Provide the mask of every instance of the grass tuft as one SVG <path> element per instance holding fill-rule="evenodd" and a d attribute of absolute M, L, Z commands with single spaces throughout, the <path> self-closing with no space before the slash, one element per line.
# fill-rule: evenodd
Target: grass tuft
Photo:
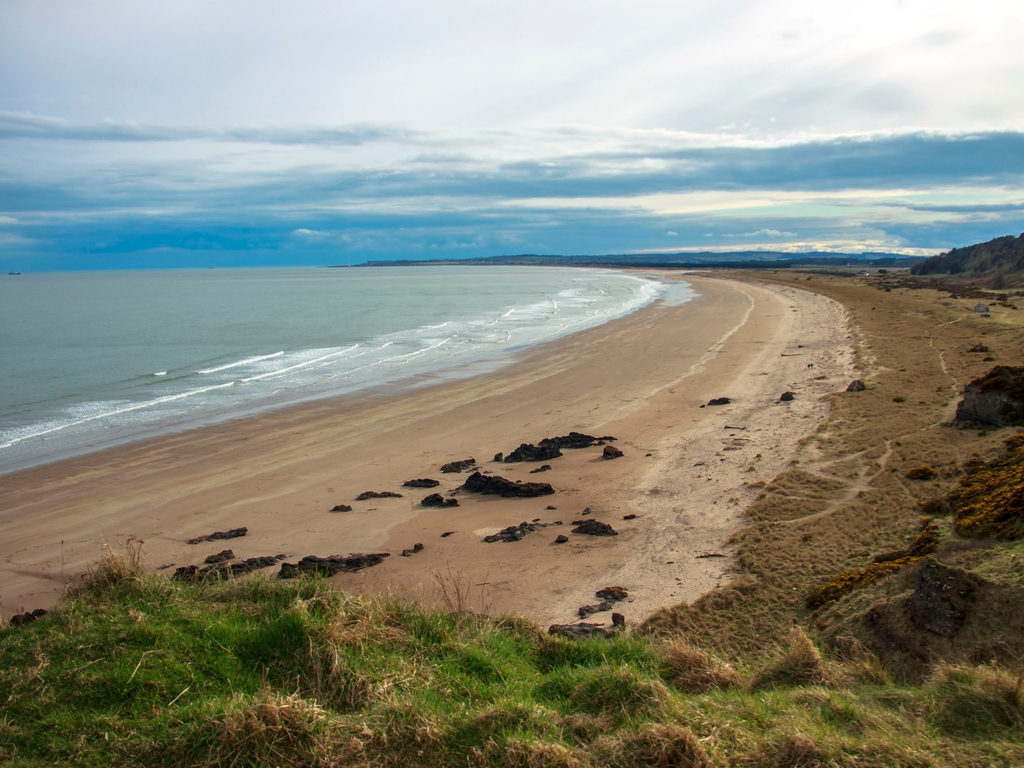
<path fill-rule="evenodd" d="M 707 754 L 692 731 L 677 724 L 649 723 L 632 732 L 620 732 L 600 739 L 594 744 L 593 751 L 596 764 L 613 768 L 632 768 L 642 766 L 660 766 L 666 768 L 705 768 L 711 764 Z"/>
<path fill-rule="evenodd" d="M 995 668 L 979 668 L 941 663 L 937 667 L 930 682 L 933 697 L 931 719 L 943 732 L 960 737 L 975 736 L 992 737 L 1003 731 L 1024 728 L 1024 673 L 1014 676 Z"/>
<path fill-rule="evenodd" d="M 802 628 L 797 627 L 792 630 L 787 650 L 757 673 L 751 683 L 752 690 L 759 690 L 776 687 L 792 687 L 813 685 L 818 686 L 826 686 L 830 684 L 830 676 L 820 653 Z"/>
<path fill-rule="evenodd" d="M 666 667 L 664 674 L 666 680 L 679 689 L 691 693 L 699 694 L 711 690 L 743 687 L 743 679 L 730 665 L 708 653 L 681 642 L 664 645 L 659 649 Z"/>

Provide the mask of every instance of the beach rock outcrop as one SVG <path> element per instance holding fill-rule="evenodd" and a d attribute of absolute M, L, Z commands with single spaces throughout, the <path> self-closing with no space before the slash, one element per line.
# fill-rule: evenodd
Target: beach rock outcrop
<path fill-rule="evenodd" d="M 215 554 L 206 557 L 204 562 L 208 564 L 216 564 L 234 559 L 234 554 L 232 549 L 227 549 Z"/>
<path fill-rule="evenodd" d="M 580 607 L 577 612 L 580 618 L 585 618 L 595 613 L 609 611 L 613 608 L 613 603 L 606 600 L 598 604 L 586 605 Z"/>
<path fill-rule="evenodd" d="M 581 622 L 576 624 L 552 624 L 548 630 L 549 635 L 559 636 L 571 639 L 583 639 L 597 637 L 608 639 L 613 639 L 622 631 L 622 627 L 614 624 L 610 628 L 600 624 Z"/>
<path fill-rule="evenodd" d="M 463 486 L 468 492 L 486 495 L 496 495 L 507 498 L 530 498 L 553 494 L 554 490 L 550 484 L 538 482 L 516 483 L 497 475 L 486 476 L 478 472 L 474 472 L 465 482 Z"/>
<path fill-rule="evenodd" d="M 247 534 L 247 527 L 241 527 L 224 531 L 218 531 L 206 536 L 201 536 L 188 540 L 187 544 L 194 545 L 208 541 L 225 540 L 242 537 Z"/>
<path fill-rule="evenodd" d="M 847 392 L 860 392 L 866 390 L 866 386 L 862 380 L 856 379 L 849 384 L 846 389 Z"/>
<path fill-rule="evenodd" d="M 601 444 L 607 442 L 613 442 L 617 439 L 612 436 L 597 437 L 573 431 L 566 435 L 542 439 L 541 444 L 551 444 L 561 449 L 579 449 Z"/>
<path fill-rule="evenodd" d="M 622 451 L 616 447 L 611 445 L 606 445 L 603 450 L 602 457 L 607 460 L 618 458 L 624 455 Z"/>
<path fill-rule="evenodd" d="M 406 481 L 403 484 L 404 487 L 422 488 L 432 488 L 440 485 L 440 481 L 428 478 L 422 478 Z"/>
<path fill-rule="evenodd" d="M 347 556 L 331 556 L 323 558 L 311 555 L 303 558 L 297 564 L 287 563 L 282 563 L 278 579 L 290 579 L 305 576 L 332 576 L 341 572 L 353 573 L 363 569 L 377 565 L 390 556 L 390 553 L 370 553 L 368 554 L 355 554 Z"/>
<path fill-rule="evenodd" d="M 980 424 L 988 424 L 998 426 L 1024 425 L 1024 367 L 995 366 L 985 375 L 972 381 L 965 385 L 962 400 L 957 407 L 954 423 L 967 425 Z"/>
<path fill-rule="evenodd" d="M 540 473 L 551 470 L 552 469 L 551 465 L 545 464 L 540 467 L 530 471 L 531 474 Z"/>
<path fill-rule="evenodd" d="M 617 585 L 615 586 L 608 586 L 596 592 L 595 596 L 604 600 L 619 601 L 624 600 L 628 598 L 628 591 L 623 587 Z"/>
<path fill-rule="evenodd" d="M 338 504 L 329 511 L 334 512 L 349 512 L 353 509 L 350 505 L 344 504 Z"/>
<path fill-rule="evenodd" d="M 603 523 L 593 519 L 581 520 L 573 521 L 573 525 L 578 526 L 572 529 L 573 533 L 585 534 L 595 536 L 617 536 L 618 532 L 613 529 L 609 524 Z"/>
<path fill-rule="evenodd" d="M 518 525 L 509 526 L 495 534 L 489 535 L 484 537 L 483 541 L 487 543 L 501 542 L 510 543 L 522 540 L 528 534 L 547 525 L 535 522 L 529 523 L 524 521 Z"/>
<path fill-rule="evenodd" d="M 473 457 L 468 459 L 449 462 L 443 465 L 441 468 L 441 473 L 460 473 L 476 466 L 476 461 Z"/>
<path fill-rule="evenodd" d="M 719 398 L 714 398 L 708 401 L 706 405 L 711 406 L 717 406 L 729 404 L 731 403 L 731 399 L 727 397 L 717 397 Z"/>
<path fill-rule="evenodd" d="M 21 626 L 32 622 L 43 616 L 48 615 L 48 610 L 40 608 L 32 611 L 14 615 L 10 618 L 9 623 L 12 626 Z"/>
<path fill-rule="evenodd" d="M 460 506 L 457 499 L 451 498 L 446 499 L 439 493 L 433 493 L 421 500 L 421 505 L 425 507 L 435 508 L 454 507 Z"/>
<path fill-rule="evenodd" d="M 192 565 L 177 568 L 171 578 L 175 581 L 190 583 L 197 583 L 214 580 L 226 580 L 230 578 L 239 576 L 274 565 L 284 559 L 284 555 L 254 557 L 233 563 L 221 562 L 203 567 Z"/>
<path fill-rule="evenodd" d="M 517 448 L 506 455 L 503 460 L 504 463 L 531 462 L 545 461 L 562 456 L 561 450 L 554 443 L 542 441 L 541 444 L 536 446 L 532 444 L 523 443 Z"/>
<path fill-rule="evenodd" d="M 388 491 L 381 492 L 369 491 L 365 491 L 356 497 L 357 502 L 371 499 L 388 498 L 403 498 L 402 494 Z"/>

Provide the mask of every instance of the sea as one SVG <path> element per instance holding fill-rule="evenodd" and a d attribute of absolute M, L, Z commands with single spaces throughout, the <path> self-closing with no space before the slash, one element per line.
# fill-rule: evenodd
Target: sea
<path fill-rule="evenodd" d="M 658 299 L 680 304 L 694 296 L 688 285 L 603 269 L 481 266 L 259 268 L 42 273 L 0 276 L 0 474 L 138 439 L 320 398 L 387 387 L 398 390 L 454 376 L 464 376 L 508 364 L 516 351 L 618 318 Z"/>

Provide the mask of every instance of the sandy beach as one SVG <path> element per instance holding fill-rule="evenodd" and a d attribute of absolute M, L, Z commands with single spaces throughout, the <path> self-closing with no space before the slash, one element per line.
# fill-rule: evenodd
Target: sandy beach
<path fill-rule="evenodd" d="M 795 288 L 685 275 L 700 295 L 685 306 L 657 302 L 617 321 L 520 352 L 512 365 L 464 379 L 439 380 L 406 392 L 380 392 L 320 401 L 152 439 L 0 476 L 0 609 L 5 615 L 54 604 L 66 583 L 98 557 L 102 547 L 141 538 L 146 562 L 153 567 L 199 563 L 227 546 L 240 558 L 283 553 L 292 563 L 304 556 L 386 551 L 393 555 L 379 566 L 333 578 L 340 586 L 432 601 L 440 598 L 437 579 L 469 591 L 475 610 L 525 613 L 545 623 L 573 621 L 579 606 L 598 602 L 593 592 L 609 584 L 622 585 L 631 597 L 617 608 L 633 623 L 665 604 L 693 599 L 727 581 L 732 560 L 728 540 L 758 490 L 749 484 L 773 478 L 793 457 L 799 440 L 828 416 L 827 394 L 845 386 L 852 374 L 851 342 L 842 306 L 829 298 Z M 402 488 L 409 478 L 437 478 L 447 496 L 468 476 L 439 473 L 443 462 L 475 457 L 481 469 L 513 480 L 550 482 L 557 493 L 534 499 L 503 499 L 456 493 L 460 507 L 436 510 L 418 504 L 431 490 Z M 573 431 L 615 436 L 623 457 L 605 461 L 601 447 L 565 451 L 545 473 L 530 475 L 536 464 L 494 464 L 493 454 Z M 537 519 L 548 525 L 513 543 L 483 543 L 483 537 L 507 526 Z M 593 518 L 613 525 L 619 536 L 593 537 L 569 532 L 588 506 Z M 249 535 L 227 542 L 185 543 L 192 537 L 243 525 Z M 405 497 L 354 501 L 366 490 L 401 492 Z M 729 405 L 703 407 L 711 398 L 730 397 Z M 410 558 L 399 555 L 418 542 L 425 548 Z M 336 504 L 350 504 L 352 512 L 330 513 Z M 784 390 L 796 393 L 790 402 L 778 402 Z M 569 536 L 568 544 L 553 543 L 559 533 Z M 590 620 L 610 622 L 606 611 Z"/>

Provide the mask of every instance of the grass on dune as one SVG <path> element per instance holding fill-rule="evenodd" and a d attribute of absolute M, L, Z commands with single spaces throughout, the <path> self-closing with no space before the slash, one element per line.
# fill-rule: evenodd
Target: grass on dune
<path fill-rule="evenodd" d="M 138 568 L 137 560 L 109 553 L 53 613 L 28 625 L 0 630 L 0 758 L 11 765 L 201 765 L 234 766 L 292 765 L 685 766 L 726 765 L 891 766 L 1013 765 L 1024 753 L 1024 706 L 1019 679 L 998 670 L 949 667 L 923 687 L 900 687 L 854 663 L 828 660 L 800 630 L 780 647 L 767 649 L 758 666 L 740 670 L 679 640 L 665 645 L 637 636 L 581 642 L 550 637 L 529 619 L 431 611 L 407 603 L 349 596 L 320 581 L 282 582 L 259 577 L 206 586 L 177 584 Z"/>

